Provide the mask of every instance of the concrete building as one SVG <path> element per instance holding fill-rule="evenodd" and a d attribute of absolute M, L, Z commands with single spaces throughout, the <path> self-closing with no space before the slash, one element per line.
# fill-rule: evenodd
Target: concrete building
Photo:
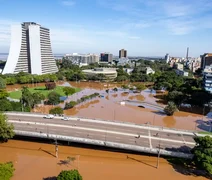
<path fill-rule="evenodd" d="M 154 74 L 155 72 L 152 68 L 148 67 L 146 67 L 146 72 L 147 76 L 149 74 Z"/>
<path fill-rule="evenodd" d="M 10 49 L 8 57 L 6 64 L 2 73 L 5 74 L 13 73 L 24 72 L 41 75 L 41 74 L 54 73 L 58 71 L 53 55 L 51 47 L 50 36 L 49 29 L 45 28 L 38 24 L 33 22 L 24 22 L 23 24 L 17 25 L 12 25 L 11 38 L 11 42 Z"/>
<path fill-rule="evenodd" d="M 127 51 L 128 50 L 123 49 L 119 50 L 119 58 L 127 58 Z"/>
<path fill-rule="evenodd" d="M 89 54 L 83 55 L 85 54 L 72 53 L 74 54 L 66 54 L 64 57 L 72 62 L 73 64 L 81 66 L 85 66 L 90 64 L 93 63 L 99 63 L 99 56 L 95 54 Z"/>
<path fill-rule="evenodd" d="M 90 69 L 82 70 L 82 72 L 86 75 L 94 76 L 95 75 L 103 74 L 105 75 L 105 79 L 104 80 L 110 79 L 108 80 L 114 80 L 117 76 L 117 72 L 115 68 L 96 68 L 94 69 Z"/>
<path fill-rule="evenodd" d="M 175 63 L 174 66 L 174 68 L 182 71 L 184 70 L 184 65 L 180 63 Z"/>
<path fill-rule="evenodd" d="M 130 63 L 130 60 L 127 58 L 121 57 L 123 58 L 119 58 L 117 61 L 117 66 L 123 66 Z"/>
<path fill-rule="evenodd" d="M 165 55 L 165 59 L 166 63 L 169 63 L 170 57 L 168 53 Z"/>
<path fill-rule="evenodd" d="M 210 66 L 206 66 L 204 70 L 203 71 L 203 86 L 205 90 L 210 92 L 211 94 L 212 92 L 212 65 Z"/>
<path fill-rule="evenodd" d="M 100 63 L 112 63 L 113 59 L 113 54 L 106 52 L 105 53 L 101 53 L 100 56 Z"/>
<path fill-rule="evenodd" d="M 175 71 L 177 75 L 184 76 L 186 77 L 190 74 L 187 72 L 182 70 L 176 69 Z"/>
<path fill-rule="evenodd" d="M 206 53 L 200 56 L 201 58 L 201 69 L 204 70 L 206 66 L 210 66 L 212 63 L 212 53 Z"/>

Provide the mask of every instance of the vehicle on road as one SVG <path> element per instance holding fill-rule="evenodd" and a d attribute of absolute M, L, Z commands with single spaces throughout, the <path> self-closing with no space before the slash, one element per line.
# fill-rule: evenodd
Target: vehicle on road
<path fill-rule="evenodd" d="M 60 120 L 68 121 L 70 118 L 68 117 L 64 117 Z"/>
<path fill-rule="evenodd" d="M 46 115 L 45 114 L 44 118 L 49 119 L 53 119 L 54 117 L 54 115 L 50 114 Z"/>

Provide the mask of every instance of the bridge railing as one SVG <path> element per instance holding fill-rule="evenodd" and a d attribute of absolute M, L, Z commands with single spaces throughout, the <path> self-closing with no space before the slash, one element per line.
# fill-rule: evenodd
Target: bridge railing
<path fill-rule="evenodd" d="M 99 140 L 83 138 L 68 136 L 51 134 L 34 132 L 23 131 L 15 130 L 16 135 L 25 136 L 42 138 L 53 139 L 61 140 L 70 142 L 74 142 L 88 144 L 102 146 L 108 147 L 121 149 L 134 151 L 141 152 L 145 152 L 147 153 L 158 154 L 160 150 L 160 154 L 163 155 L 176 157 L 185 158 L 191 159 L 193 156 L 192 154 L 189 154 L 181 152 L 177 152 L 169 151 L 162 149 L 152 148 L 144 147 L 136 145 L 125 144 L 108 141 Z"/>
<path fill-rule="evenodd" d="M 79 119 L 83 119 L 90 120 L 99 121 L 107 123 L 108 122 L 118 124 L 122 124 L 134 126 L 141 127 L 151 128 L 155 128 L 157 130 L 161 130 L 161 131 L 165 130 L 172 131 L 177 131 L 175 132 L 179 131 L 179 133 L 183 132 L 188 133 L 197 133 L 197 131 L 194 131 L 182 129 L 170 128 L 161 126 L 157 126 L 149 124 L 138 124 L 131 122 L 127 122 L 116 120 L 106 120 L 98 118 L 89 118 L 81 116 L 70 116 L 68 117 Z M 45 114 L 39 113 L 22 112 L 15 112 L 9 111 L 11 112 L 7 112 L 6 114 L 10 114 L 10 113 L 19 115 L 23 114 L 24 116 L 24 114 L 33 115 L 31 116 L 35 115 L 42 116 Z"/>

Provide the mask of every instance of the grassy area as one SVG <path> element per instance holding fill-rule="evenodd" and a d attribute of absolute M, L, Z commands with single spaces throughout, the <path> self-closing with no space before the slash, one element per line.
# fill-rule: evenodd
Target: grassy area
<path fill-rule="evenodd" d="M 212 135 L 212 132 L 198 132 L 199 134 L 203 134 Z"/>
<path fill-rule="evenodd" d="M 29 88 L 29 91 L 33 93 L 38 92 L 43 93 L 41 94 L 45 95 L 46 98 L 47 96 L 50 93 L 48 92 L 55 91 L 59 94 L 61 95 L 59 96 L 65 96 L 64 91 L 63 93 L 63 88 L 65 87 L 61 86 L 58 86 L 53 90 L 46 90 L 46 88 L 45 87 L 41 87 Z M 15 99 L 20 99 L 21 95 L 21 90 L 17 90 L 19 91 L 14 91 L 9 93 L 9 97 Z M 80 88 L 75 88 L 76 92 L 79 92 L 80 90 Z"/>

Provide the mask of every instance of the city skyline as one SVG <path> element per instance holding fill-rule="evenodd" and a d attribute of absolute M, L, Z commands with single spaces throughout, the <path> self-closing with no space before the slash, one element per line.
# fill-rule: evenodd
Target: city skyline
<path fill-rule="evenodd" d="M 128 0 L 89 0 L 85 2 L 82 0 L 59 0 L 31 1 L 21 0 L 17 2 L 12 1 L 0 0 L 1 5 L 0 20 L 0 53 L 8 53 L 10 42 L 10 26 L 14 24 L 19 24 L 24 21 L 31 21 L 39 23 L 50 29 L 53 53 L 55 54 L 76 52 L 81 53 L 94 53 L 99 54 L 104 51 L 117 55 L 119 50 L 123 48 L 128 51 L 129 56 L 164 56 L 168 52 L 171 56 L 186 57 L 186 48 L 190 47 L 189 56 L 197 57 L 201 54 L 211 52 L 211 45 L 212 39 L 211 35 L 212 29 L 210 22 L 212 15 L 210 11 L 212 4 L 211 0 L 202 0 L 201 2 L 197 0 L 189 0 L 185 2 L 182 0 L 175 2 L 171 0 L 151 0 L 147 1 L 143 0 L 135 0 L 132 2 Z"/>

